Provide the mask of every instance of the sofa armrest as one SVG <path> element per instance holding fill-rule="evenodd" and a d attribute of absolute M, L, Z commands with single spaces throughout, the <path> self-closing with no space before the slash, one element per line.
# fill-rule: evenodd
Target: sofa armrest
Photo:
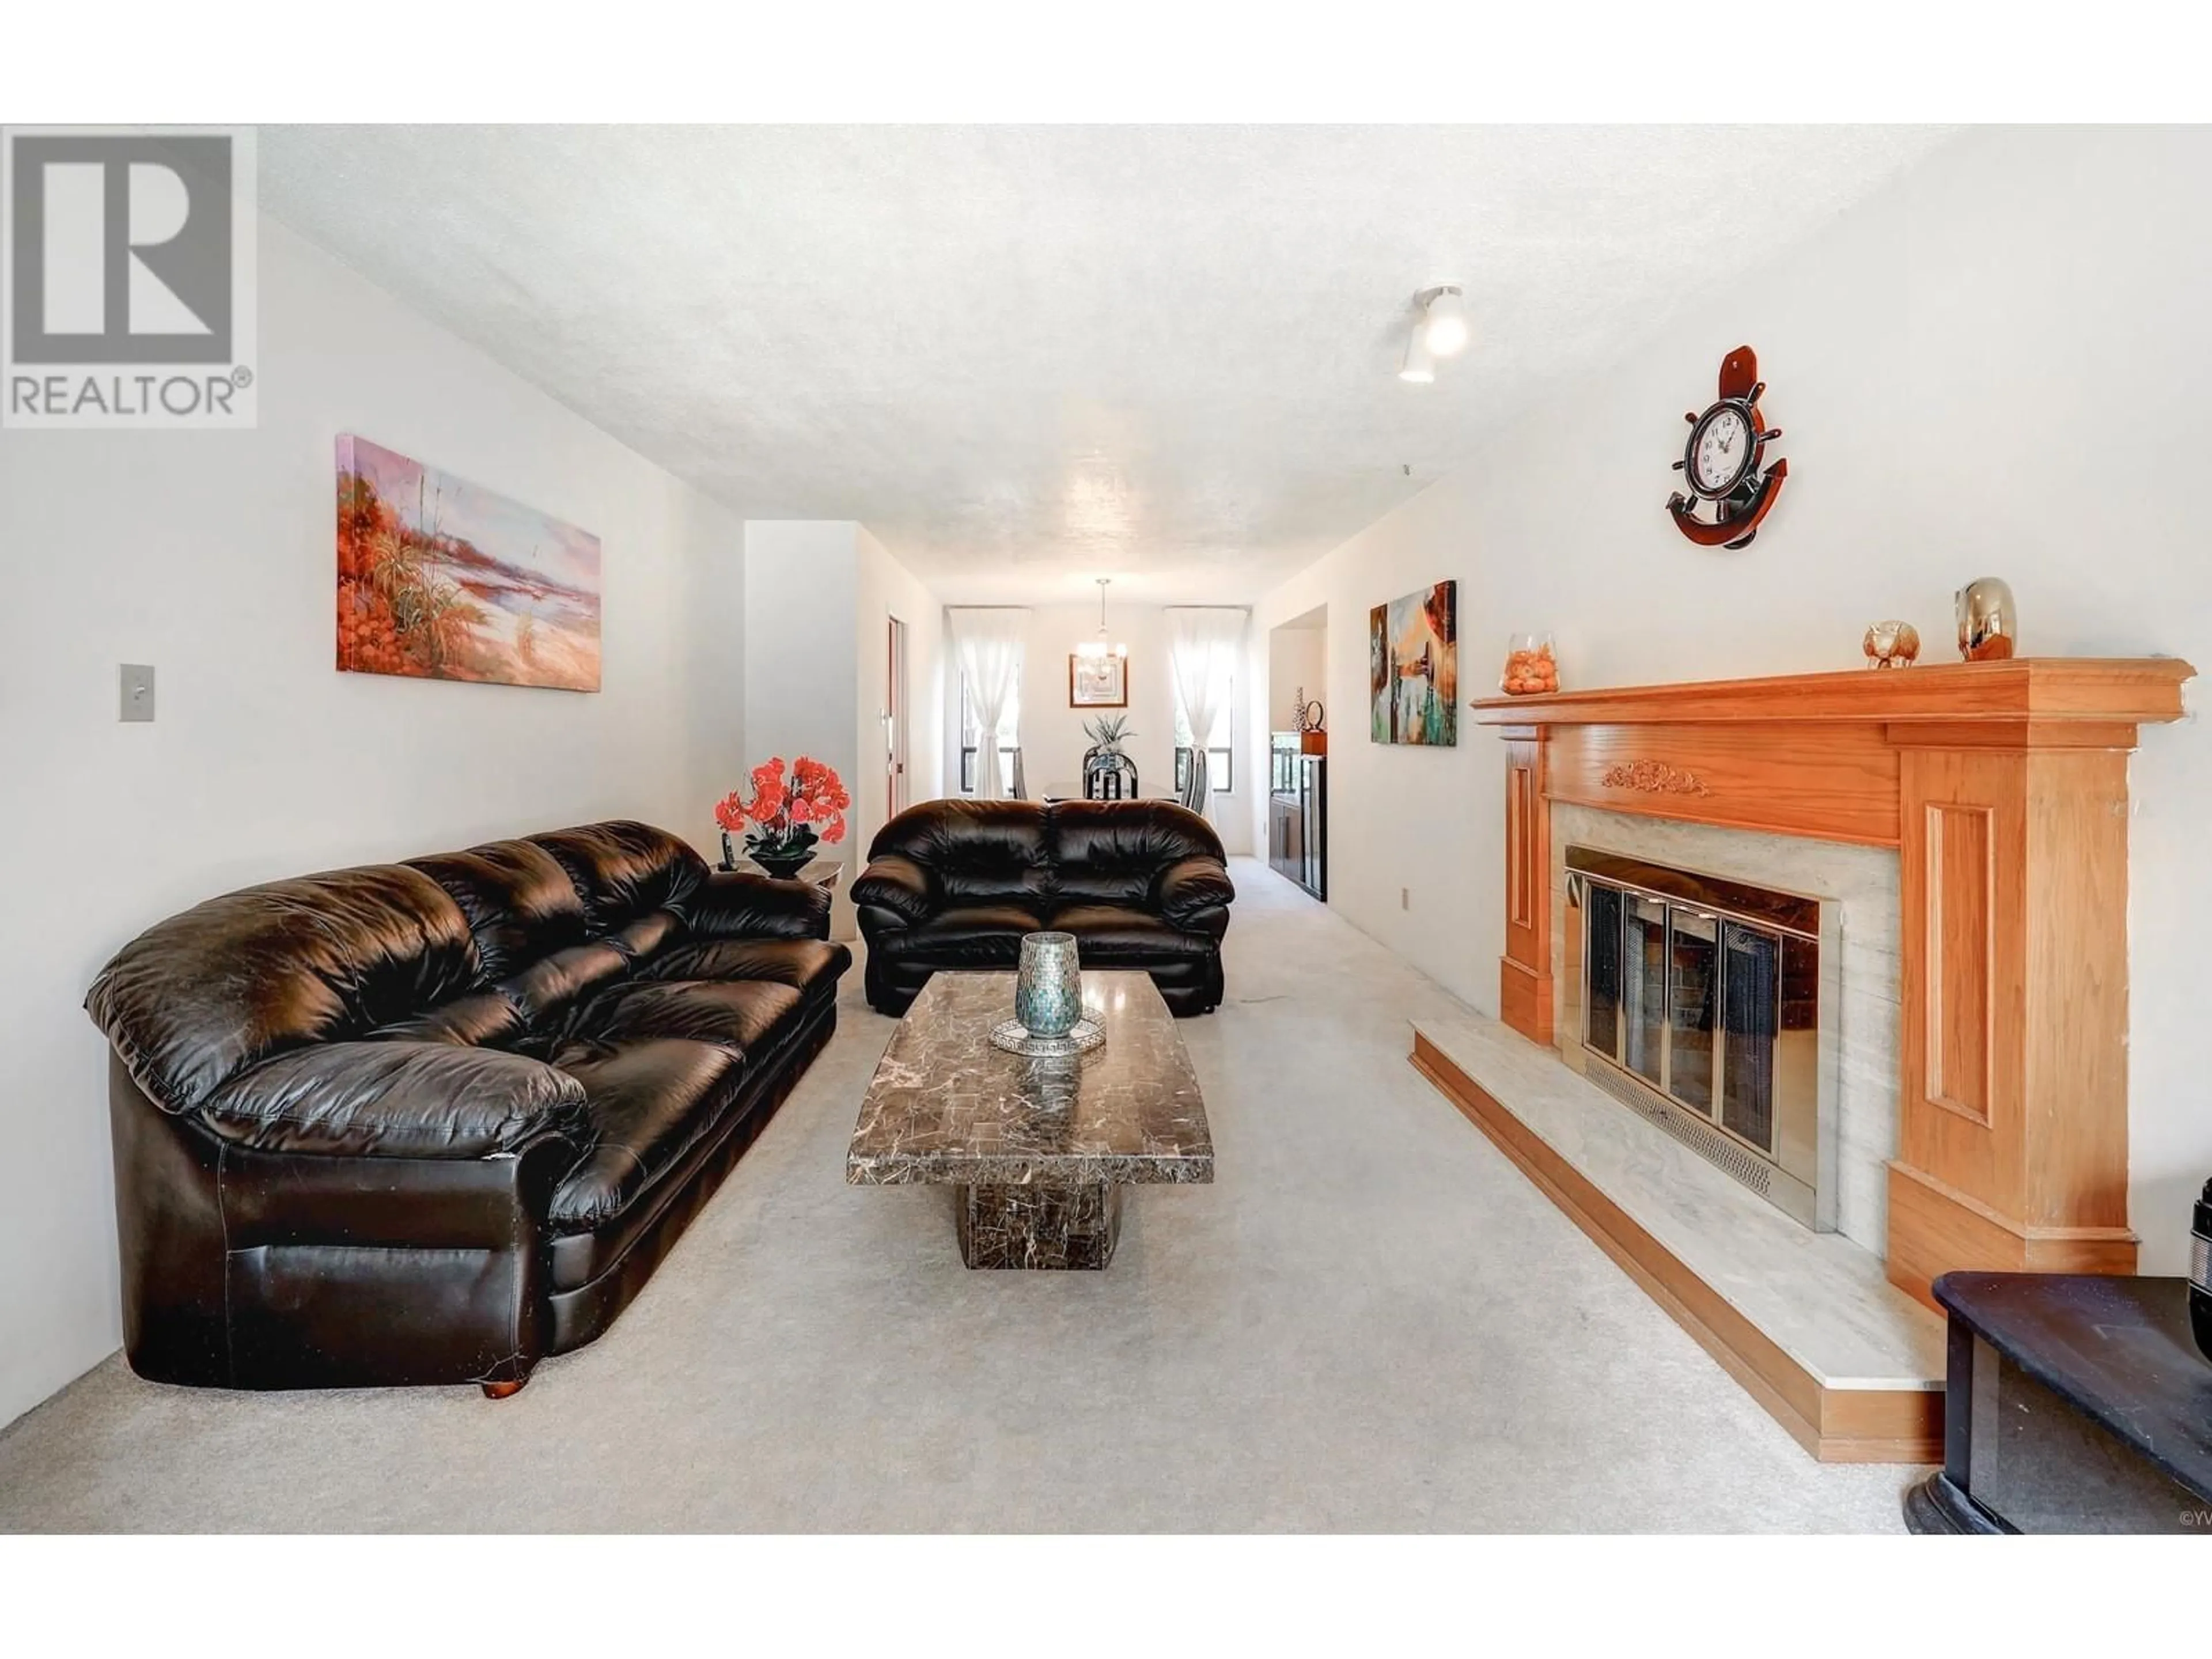
<path fill-rule="evenodd" d="M 1218 924 L 1208 912 L 1223 911 L 1237 895 L 1224 863 L 1210 857 L 1194 857 L 1181 860 L 1163 871 L 1156 882 L 1153 896 L 1155 908 L 1167 921 L 1186 929 L 1211 931 L 1225 923 L 1225 915 Z"/>
<path fill-rule="evenodd" d="M 936 884 L 927 870 L 912 860 L 900 855 L 887 855 L 872 860 L 852 889 L 854 904 L 884 911 L 909 926 L 927 921 L 939 908 Z"/>
<path fill-rule="evenodd" d="M 471 1160 L 514 1155 L 536 1141 L 556 1135 L 581 1142 L 585 1128 L 585 1090 L 574 1077 L 542 1062 L 505 1051 L 433 1042 L 374 1041 L 317 1044 L 285 1052 L 261 1063 L 218 1089 L 198 1110 L 208 1130 L 233 1144 L 266 1152 Z"/>
<path fill-rule="evenodd" d="M 714 872 L 687 900 L 683 910 L 690 937 L 702 939 L 767 938 L 828 939 L 832 895 L 828 888 L 799 879 L 779 879 L 746 872 Z"/>

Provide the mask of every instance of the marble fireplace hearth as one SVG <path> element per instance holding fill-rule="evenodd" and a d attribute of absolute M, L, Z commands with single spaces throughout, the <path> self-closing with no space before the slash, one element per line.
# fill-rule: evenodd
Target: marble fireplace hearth
<path fill-rule="evenodd" d="M 1837 908 L 1841 948 L 1821 963 L 1835 1017 L 1820 1033 L 1835 1078 L 1837 1228 L 1820 1233 L 1781 1212 L 1565 1063 L 1562 1029 L 1548 1048 L 1482 1017 L 1416 1023 L 1413 1063 L 1652 1294 L 1813 1455 L 1826 1461 L 1939 1462 L 1945 1353 L 1942 1321 L 1887 1280 L 1882 1255 L 1887 1226 L 1887 1166 L 1898 1150 L 1899 866 L 1895 850 L 1553 802 L 1548 891 L 1553 939 L 1565 937 L 1567 848 L 1582 847 L 1816 896 Z M 1553 959 L 1553 1007 L 1569 1009 L 1565 950 Z"/>
<path fill-rule="evenodd" d="M 1638 1282 L 1814 1455 L 1826 1462 L 1941 1462 L 1943 1322 L 1887 1281 L 1881 1257 L 1838 1232 L 1816 1232 L 1799 1224 L 1564 1065 L 1558 1053 L 1474 1012 L 1414 1023 L 1412 1062 Z"/>

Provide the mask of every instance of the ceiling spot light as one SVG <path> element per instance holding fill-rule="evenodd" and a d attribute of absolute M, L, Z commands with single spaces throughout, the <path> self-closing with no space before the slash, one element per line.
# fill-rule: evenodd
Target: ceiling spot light
<path fill-rule="evenodd" d="M 1423 296 L 1425 320 L 1420 328 L 1428 352 L 1436 358 L 1455 356 L 1466 347 L 1471 337 L 1461 289 L 1455 285 L 1443 285 L 1427 291 Z"/>
<path fill-rule="evenodd" d="M 1436 379 L 1434 360 L 1425 339 L 1425 329 L 1418 323 L 1410 331 L 1399 375 L 1403 381 L 1418 384 L 1430 384 Z"/>

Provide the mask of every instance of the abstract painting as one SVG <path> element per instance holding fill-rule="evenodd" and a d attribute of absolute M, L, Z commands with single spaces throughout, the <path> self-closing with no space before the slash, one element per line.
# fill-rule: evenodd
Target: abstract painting
<path fill-rule="evenodd" d="M 1445 581 L 1375 608 L 1370 611 L 1370 698 L 1372 740 L 1378 743 L 1456 745 L 1456 627 L 1455 581 Z"/>
<path fill-rule="evenodd" d="M 601 548 L 598 538 L 520 503 L 355 436 L 337 439 L 337 666 L 340 671 L 593 691 L 600 686 Z"/>

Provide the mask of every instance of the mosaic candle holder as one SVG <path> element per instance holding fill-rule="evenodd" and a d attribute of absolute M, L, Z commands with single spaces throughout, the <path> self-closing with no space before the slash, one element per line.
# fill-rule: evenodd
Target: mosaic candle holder
<path fill-rule="evenodd" d="M 1021 943 L 1014 1011 L 1017 1020 L 1031 1036 L 1056 1038 L 1068 1036 L 1083 1013 L 1077 940 L 1073 934 L 1062 932 L 1040 932 L 1025 934 Z"/>

